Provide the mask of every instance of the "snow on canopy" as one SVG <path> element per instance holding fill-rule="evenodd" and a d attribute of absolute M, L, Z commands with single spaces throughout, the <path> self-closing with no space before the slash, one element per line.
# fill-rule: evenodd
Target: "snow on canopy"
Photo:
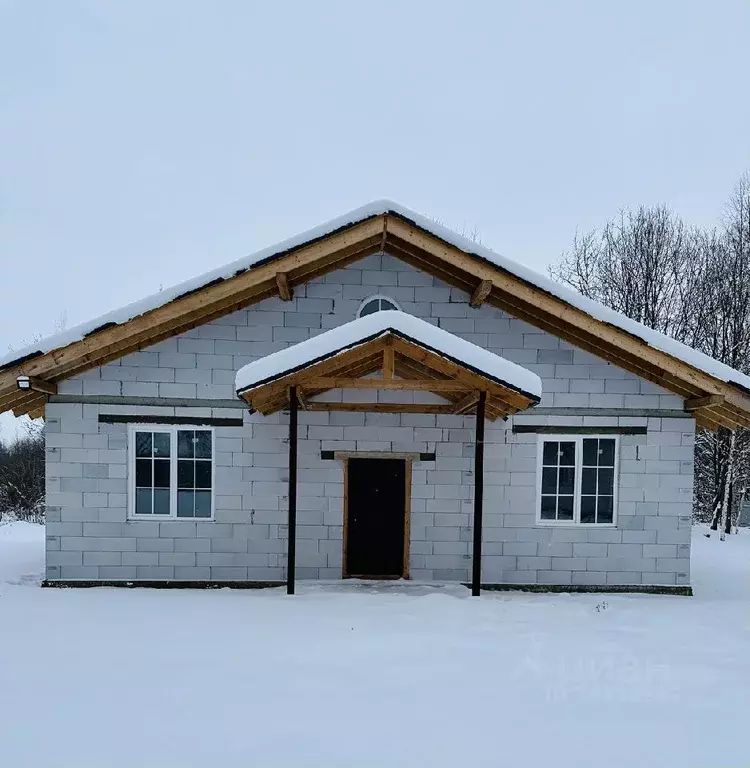
<path fill-rule="evenodd" d="M 25 348 L 11 352 L 0 359 L 0 367 L 7 367 L 22 360 L 57 349 L 82 339 L 103 327 L 121 324 L 210 284 L 231 278 L 254 267 L 281 257 L 292 250 L 375 216 L 389 214 L 398 216 L 465 252 L 503 269 L 539 289 L 581 310 L 602 323 L 608 324 L 640 339 L 653 348 L 672 356 L 717 379 L 750 391 L 750 376 L 745 375 L 714 359 L 642 324 L 583 296 L 569 287 L 559 284 L 527 267 L 500 255 L 407 208 L 389 200 L 377 200 L 286 240 L 214 270 L 62 332 L 45 338 Z"/>
<path fill-rule="evenodd" d="M 361 317 L 309 339 L 252 362 L 241 368 L 236 375 L 236 390 L 242 392 L 279 378 L 375 338 L 391 332 L 463 365 L 505 386 L 537 400 L 541 399 L 542 383 L 537 374 L 423 320 L 396 310 L 386 310 Z"/>

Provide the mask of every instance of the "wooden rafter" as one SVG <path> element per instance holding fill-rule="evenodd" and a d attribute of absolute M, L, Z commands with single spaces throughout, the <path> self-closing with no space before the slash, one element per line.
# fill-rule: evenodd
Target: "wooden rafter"
<path fill-rule="evenodd" d="M 289 284 L 287 272 L 276 272 L 275 279 L 278 290 L 279 296 L 283 301 L 288 302 L 292 300 L 293 296 L 293 292 Z"/>
<path fill-rule="evenodd" d="M 453 406 L 453 414 L 460 414 L 465 412 L 472 408 L 479 400 L 479 391 L 475 391 L 468 394 Z"/>
<path fill-rule="evenodd" d="M 700 397 L 691 398 L 685 401 L 685 410 L 689 412 L 693 412 L 708 408 L 712 406 L 722 405 L 726 398 L 722 395 L 713 394 Z"/>
<path fill-rule="evenodd" d="M 472 294 L 469 303 L 472 308 L 480 308 L 490 294 L 492 289 L 492 284 L 491 280 L 486 280 L 486 279 L 479 282 Z"/>
<path fill-rule="evenodd" d="M 48 381 L 38 377 L 30 376 L 19 376 L 17 379 L 17 385 L 18 389 L 24 392 L 31 390 L 31 391 L 43 393 L 47 395 L 56 395 L 58 390 L 57 386 L 54 382 Z"/>

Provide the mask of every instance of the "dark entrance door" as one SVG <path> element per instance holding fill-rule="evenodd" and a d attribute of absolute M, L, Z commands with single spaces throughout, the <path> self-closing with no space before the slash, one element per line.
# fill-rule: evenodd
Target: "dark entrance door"
<path fill-rule="evenodd" d="M 404 576 L 406 488 L 406 462 L 402 459 L 348 459 L 348 469 L 346 567 L 346 576 L 398 578 Z"/>

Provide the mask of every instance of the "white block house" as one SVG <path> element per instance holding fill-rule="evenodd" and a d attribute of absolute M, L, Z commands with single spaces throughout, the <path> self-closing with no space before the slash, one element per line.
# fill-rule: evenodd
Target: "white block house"
<path fill-rule="evenodd" d="M 133 584 L 163 586 L 294 584 L 295 579 L 392 578 L 471 584 L 475 588 L 619 589 L 688 592 L 695 428 L 750 426 L 750 378 L 575 293 L 392 202 L 379 201 L 261 252 L 0 359 L 0 409 L 45 417 L 47 438 L 47 585 Z"/>

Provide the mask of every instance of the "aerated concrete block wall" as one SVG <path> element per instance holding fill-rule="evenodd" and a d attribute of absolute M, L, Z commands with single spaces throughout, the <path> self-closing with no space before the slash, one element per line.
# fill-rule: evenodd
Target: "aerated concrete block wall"
<path fill-rule="evenodd" d="M 683 400 L 494 308 L 470 309 L 467 295 L 391 257 L 374 256 L 295 289 L 291 303 L 272 298 L 60 384 L 60 394 L 186 398 L 232 399 L 235 371 L 248 362 L 353 319 L 362 300 L 375 293 L 390 296 L 405 310 L 539 373 L 544 385 L 543 407 L 578 408 L 577 415 L 541 416 L 532 412 L 487 426 L 483 581 L 497 583 L 599 585 L 641 584 L 688 585 L 694 430 L 693 419 L 585 416 L 586 408 L 681 409 Z M 238 402 L 238 409 L 57 403 L 47 405 L 47 578 L 51 580 L 279 580 L 285 577 L 288 441 L 288 415 L 250 415 Z M 468 580 L 472 534 L 474 419 L 457 416 L 300 412 L 297 571 L 299 578 L 340 578 L 342 565 L 343 463 L 321 459 L 321 450 L 435 452 L 436 461 L 414 463 L 412 482 L 410 562 L 412 579 Z M 243 427 L 216 427 L 215 518 L 214 522 L 127 520 L 127 426 L 99 423 L 98 415 L 114 413 L 156 416 L 243 416 Z M 512 433 L 512 423 L 559 426 L 645 426 L 648 434 L 621 436 L 617 528 L 555 528 L 536 526 L 537 435 Z"/>

